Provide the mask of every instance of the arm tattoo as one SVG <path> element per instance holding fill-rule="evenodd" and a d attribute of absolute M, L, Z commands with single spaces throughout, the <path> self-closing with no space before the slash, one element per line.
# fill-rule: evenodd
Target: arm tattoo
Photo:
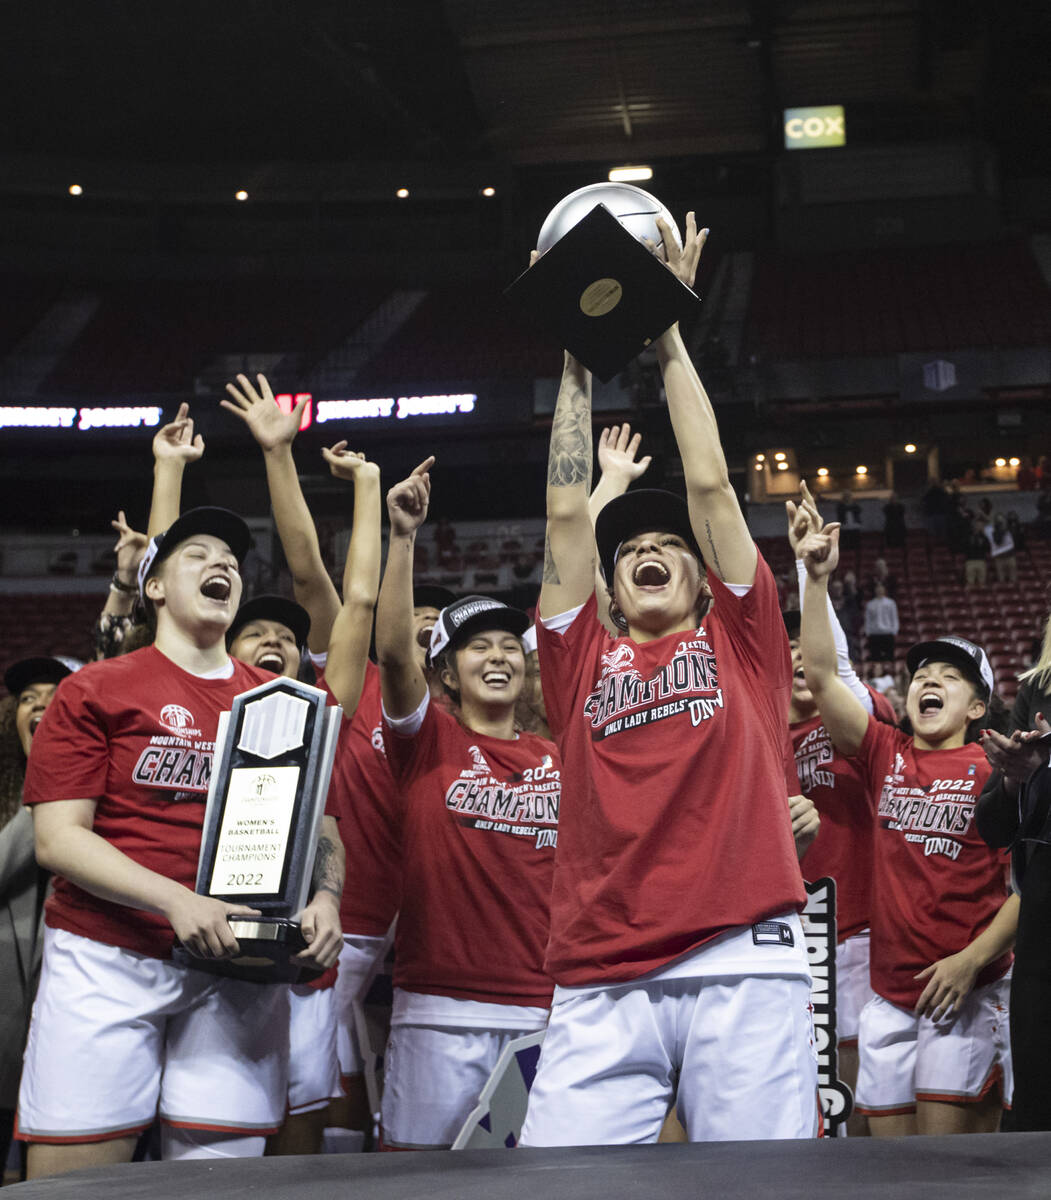
<path fill-rule="evenodd" d="M 321 835 L 318 841 L 312 880 L 312 894 L 323 890 L 331 893 L 338 898 L 342 898 L 344 874 L 336 848 L 330 838 Z"/>
<path fill-rule="evenodd" d="M 712 560 L 720 579 L 725 579 L 717 554 L 712 534 L 710 522 L 706 519 L 705 524 L 706 534 L 712 557 Z"/>
<path fill-rule="evenodd" d="M 560 585 L 561 581 L 553 555 L 550 543 L 550 535 L 548 532 L 545 537 L 544 559 L 542 581 L 545 584 Z"/>
<path fill-rule="evenodd" d="M 560 391 L 553 420 L 548 467 L 548 487 L 583 485 L 590 491 L 592 467 L 592 440 L 590 398 L 589 391 L 574 382 L 567 382 Z"/>

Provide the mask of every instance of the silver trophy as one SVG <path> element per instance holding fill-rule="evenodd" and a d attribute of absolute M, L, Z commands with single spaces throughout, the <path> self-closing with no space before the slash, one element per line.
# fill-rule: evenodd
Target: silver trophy
<path fill-rule="evenodd" d="M 220 715 L 205 815 L 196 886 L 196 893 L 261 910 L 262 917 L 232 917 L 229 925 L 241 948 L 235 958 L 204 959 L 178 946 L 173 955 L 182 964 L 210 972 L 263 982 L 303 980 L 313 975 L 291 959 L 308 945 L 295 918 L 308 901 L 319 832 L 325 805 L 342 714 L 340 706 L 327 706 L 327 692 L 282 676 L 236 696 L 230 711 Z"/>

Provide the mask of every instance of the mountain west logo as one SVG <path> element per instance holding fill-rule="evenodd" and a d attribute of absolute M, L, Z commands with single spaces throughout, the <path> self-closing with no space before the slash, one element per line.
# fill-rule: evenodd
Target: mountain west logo
<path fill-rule="evenodd" d="M 491 769 L 486 759 L 477 746 L 473 745 L 469 747 L 469 751 L 472 761 L 472 766 L 463 773 L 466 775 L 487 776 L 491 774 Z"/>
<path fill-rule="evenodd" d="M 717 663 L 709 642 L 699 632 L 695 638 L 681 642 L 669 662 L 663 666 L 648 680 L 644 680 L 635 665 L 635 648 L 623 643 L 602 657 L 603 671 L 597 685 L 584 703 L 584 713 L 590 719 L 593 740 L 599 740 L 637 726 L 650 725 L 667 718 L 688 714 L 694 728 L 709 719 L 724 706 L 723 690 L 719 685 Z"/>

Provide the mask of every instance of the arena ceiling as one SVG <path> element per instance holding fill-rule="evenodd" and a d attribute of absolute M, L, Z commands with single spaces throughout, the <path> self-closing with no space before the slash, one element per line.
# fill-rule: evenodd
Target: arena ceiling
<path fill-rule="evenodd" d="M 174 165 L 240 162 L 299 164 L 305 184 L 315 188 L 325 163 L 356 171 L 363 181 L 380 164 L 480 162 L 523 172 L 535 164 L 633 161 L 659 157 L 761 155 L 777 146 L 782 107 L 816 103 L 844 103 L 853 135 L 880 141 L 984 135 L 1009 151 L 1036 126 L 1046 147 L 1051 104 L 1044 50 L 1048 41 L 1049 5 L 1018 3 L 1011 23 L 997 22 L 997 7 L 972 0 L 391 0 L 380 2 L 312 0 L 185 0 L 165 5 L 140 1 L 4 0 L 0 11 L 0 189 L 30 160 Z"/>

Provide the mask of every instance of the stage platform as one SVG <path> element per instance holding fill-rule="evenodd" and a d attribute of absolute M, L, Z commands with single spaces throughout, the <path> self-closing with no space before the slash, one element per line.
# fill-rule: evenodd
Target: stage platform
<path fill-rule="evenodd" d="M 1051 1198 L 1051 1133 L 870 1140 L 833 1139 L 809 1142 L 749 1142 L 623 1147 L 351 1155 L 141 1164 L 101 1168 L 11 1187 L 10 1200 L 367 1200 L 607 1200 L 702 1197 L 706 1200 L 1032 1200 Z"/>

